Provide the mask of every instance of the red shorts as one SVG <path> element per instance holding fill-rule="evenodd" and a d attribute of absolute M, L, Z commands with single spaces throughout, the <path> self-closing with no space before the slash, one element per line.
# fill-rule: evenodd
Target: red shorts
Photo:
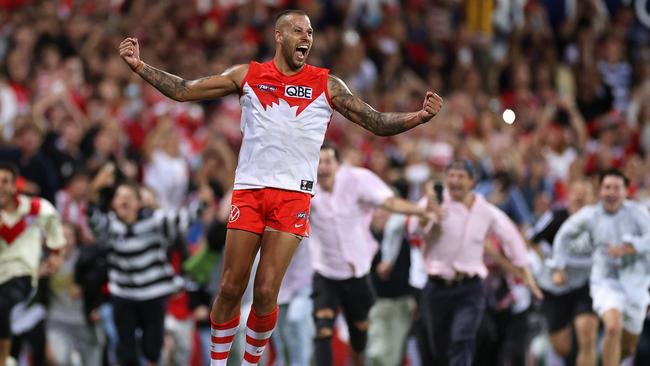
<path fill-rule="evenodd" d="M 268 227 L 274 230 L 290 233 L 304 237 L 309 236 L 309 214 L 311 195 L 301 192 L 270 188 L 252 189 L 234 190 L 232 196 L 231 211 L 227 228 L 244 230 L 260 234 Z"/>

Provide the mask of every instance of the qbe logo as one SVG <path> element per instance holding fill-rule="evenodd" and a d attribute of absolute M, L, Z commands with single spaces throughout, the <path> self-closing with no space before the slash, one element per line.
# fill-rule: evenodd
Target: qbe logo
<path fill-rule="evenodd" d="M 303 86 L 299 86 L 287 85 L 285 88 L 285 96 L 289 97 L 298 98 L 308 99 L 312 99 L 312 88 L 307 87 Z"/>

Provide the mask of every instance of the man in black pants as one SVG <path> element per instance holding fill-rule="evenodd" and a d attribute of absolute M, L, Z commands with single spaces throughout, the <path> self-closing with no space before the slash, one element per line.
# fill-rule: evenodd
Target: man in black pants
<path fill-rule="evenodd" d="M 331 145 L 324 144 L 321 149 L 316 194 L 312 200 L 310 221 L 312 232 L 308 240 L 315 272 L 313 286 L 314 315 L 316 328 L 315 353 L 316 364 L 320 366 L 330 366 L 332 362 L 331 341 L 336 315 L 340 306 L 347 321 L 354 364 L 358 366 L 363 365 L 363 354 L 367 343 L 368 314 L 375 300 L 375 295 L 368 276 L 372 259 L 378 245 L 370 231 L 370 223 L 375 207 L 382 207 L 390 212 L 418 215 L 422 218 L 430 217 L 425 208 L 420 208 L 408 201 L 394 196 L 393 192 L 378 176 L 366 169 L 340 165 L 337 152 Z"/>
<path fill-rule="evenodd" d="M 512 272 L 523 278 L 526 283 L 537 295 L 541 295 L 527 269 L 526 244 L 514 225 L 505 214 L 478 194 L 472 192 L 475 174 L 471 163 L 463 160 L 456 160 L 449 165 L 446 172 L 446 187 L 440 208 L 430 207 L 440 218 L 432 222 L 424 223 L 422 233 L 424 240 L 422 247 L 425 268 L 429 278 L 423 293 L 421 307 L 430 342 L 429 347 L 438 365 L 467 366 L 472 364 L 476 333 L 486 305 L 485 292 L 482 281 L 487 275 L 487 269 L 483 261 L 484 247 L 487 235 L 495 235 L 511 263 Z M 420 205 L 436 206 L 433 189 L 429 189 Z"/>
<path fill-rule="evenodd" d="M 143 209 L 139 186 L 129 183 L 118 184 L 111 204 L 111 212 L 105 213 L 91 206 L 89 213 L 89 222 L 102 246 L 106 245 L 108 251 L 109 277 L 108 288 L 110 292 L 116 326 L 119 338 L 117 352 L 121 366 L 139 366 L 135 334 L 137 329 L 142 329 L 141 352 L 150 365 L 155 365 L 158 361 L 163 343 L 166 308 L 168 296 L 180 290 L 182 284 L 177 281 L 167 254 L 169 248 L 199 214 L 199 206 L 192 210 L 181 209 L 177 212 L 147 211 Z M 109 164 L 102 168 L 92 182 L 93 197 L 102 189 L 113 185 L 115 179 L 113 166 Z M 213 198 L 211 190 L 204 186 L 200 195 L 203 204 L 209 204 Z"/>
<path fill-rule="evenodd" d="M 531 239 L 543 262 L 536 274 L 536 279 L 544 292 L 543 311 L 548 324 L 553 353 L 549 352 L 547 362 L 556 365 L 562 365 L 564 360 L 570 357 L 573 346 L 573 331 L 577 340 L 576 366 L 591 366 L 597 364 L 597 342 L 599 319 L 593 308 L 589 287 L 592 259 L 591 247 L 588 234 L 581 235 L 572 241 L 571 259 L 566 284 L 555 284 L 552 277 L 553 270 L 548 262 L 552 254 L 553 241 L 562 224 L 573 214 L 584 206 L 593 202 L 593 189 L 589 181 L 575 181 L 570 186 L 568 198 L 568 206 L 564 208 L 557 208 L 544 214 L 534 226 Z"/>

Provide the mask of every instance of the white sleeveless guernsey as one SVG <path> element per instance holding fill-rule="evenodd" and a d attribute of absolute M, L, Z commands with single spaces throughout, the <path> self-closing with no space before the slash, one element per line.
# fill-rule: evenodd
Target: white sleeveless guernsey
<path fill-rule="evenodd" d="M 242 108 L 241 127 L 243 138 L 235 179 L 234 189 L 245 189 L 270 187 L 313 194 L 316 181 L 321 146 L 332 114 L 332 108 L 327 89 L 329 70 L 308 65 L 295 75 L 287 76 L 279 71 L 273 61 L 263 63 L 251 62 L 247 74 L 242 82 L 240 102 Z"/>

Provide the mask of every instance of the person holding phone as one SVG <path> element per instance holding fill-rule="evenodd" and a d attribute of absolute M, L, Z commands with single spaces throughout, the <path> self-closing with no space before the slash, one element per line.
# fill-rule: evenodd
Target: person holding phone
<path fill-rule="evenodd" d="M 446 170 L 446 180 L 440 203 L 433 197 L 436 191 L 441 192 L 440 187 L 436 189 L 434 184 L 427 189 L 427 195 L 420 201 L 421 205 L 438 213 L 437 219 L 421 223 L 420 233 L 424 239 L 421 248 L 428 280 L 423 292 L 420 307 L 427 331 L 428 351 L 433 356 L 435 365 L 471 366 L 475 345 L 475 339 L 486 305 L 485 291 L 482 280 L 489 274 L 483 261 L 487 236 L 495 235 L 499 240 L 513 273 L 523 280 L 537 298 L 542 298 L 541 292 L 529 272 L 525 242 L 518 230 L 506 214 L 473 190 L 476 174 L 471 163 L 465 160 L 453 160 Z"/>

